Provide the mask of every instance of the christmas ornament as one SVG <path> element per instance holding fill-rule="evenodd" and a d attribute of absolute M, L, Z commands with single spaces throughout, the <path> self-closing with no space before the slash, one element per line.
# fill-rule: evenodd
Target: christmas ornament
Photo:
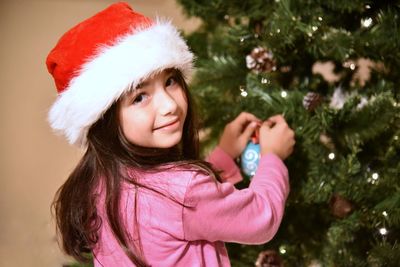
<path fill-rule="evenodd" d="M 349 94 L 344 92 L 343 91 L 341 87 L 337 87 L 334 92 L 330 102 L 330 107 L 336 109 L 340 109 L 342 108 L 349 97 Z"/>
<path fill-rule="evenodd" d="M 243 172 L 250 177 L 254 175 L 257 169 L 260 157 L 260 145 L 250 141 L 247 145 L 243 152 L 241 156 L 241 167 Z"/>
<path fill-rule="evenodd" d="M 273 250 L 266 250 L 261 252 L 260 252 L 256 262 L 255 261 L 255 266 L 258 267 L 283 267 L 283 263 L 281 258 L 277 252 Z"/>
<path fill-rule="evenodd" d="M 348 100 L 350 98 L 355 96 L 357 94 L 354 92 L 351 94 L 347 92 L 344 92 L 341 87 L 337 87 L 334 92 L 330 102 L 330 107 L 336 109 L 341 109 Z M 369 104 L 375 100 L 375 98 L 373 95 L 370 99 L 364 96 L 362 96 L 359 103 L 358 102 L 357 109 L 359 110 L 361 109 L 368 104 Z"/>
<path fill-rule="evenodd" d="M 350 201 L 343 197 L 338 194 L 334 194 L 331 198 L 329 203 L 331 210 L 332 214 L 336 217 L 340 218 L 344 218 L 348 216 L 353 210 L 353 205 Z"/>
<path fill-rule="evenodd" d="M 250 69 L 257 74 L 261 73 L 262 72 L 268 72 L 275 71 L 276 69 L 276 63 L 273 57 L 273 55 L 271 51 L 266 49 L 262 47 L 257 47 L 252 50 L 250 54 L 246 56 L 246 65 L 248 69 Z"/>
<path fill-rule="evenodd" d="M 254 24 L 254 30 L 257 35 L 261 35 L 262 34 L 263 26 L 263 25 L 262 21 L 256 21 Z"/>
<path fill-rule="evenodd" d="M 322 96 L 319 94 L 315 92 L 309 92 L 304 96 L 303 101 L 303 105 L 306 110 L 310 111 L 310 112 L 315 110 L 322 102 Z"/>

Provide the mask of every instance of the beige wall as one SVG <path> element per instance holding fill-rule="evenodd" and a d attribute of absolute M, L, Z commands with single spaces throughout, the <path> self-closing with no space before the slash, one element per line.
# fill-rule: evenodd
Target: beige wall
<path fill-rule="evenodd" d="M 64 139 L 53 134 L 46 121 L 47 112 L 56 95 L 53 81 L 47 72 L 44 62 L 48 53 L 62 33 L 81 20 L 104 8 L 113 1 L 101 0 L 0 0 L 0 84 L 1 88 L 0 105 L 1 126 L 0 135 L 0 213 L 0 266 L 59 266 L 68 261 L 61 253 L 56 244 L 54 226 L 50 213 L 50 204 L 55 192 L 72 169 L 81 155 L 81 151 L 68 145 Z M 175 25 L 188 31 L 198 26 L 198 21 L 188 20 L 184 17 L 174 0 L 147 0 L 145 1 L 128 1 L 134 8 L 150 17 L 163 16 L 172 18 Z"/>

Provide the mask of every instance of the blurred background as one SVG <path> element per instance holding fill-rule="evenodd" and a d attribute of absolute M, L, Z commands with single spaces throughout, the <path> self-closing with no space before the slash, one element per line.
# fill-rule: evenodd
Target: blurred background
<path fill-rule="evenodd" d="M 82 150 L 68 145 L 63 138 L 53 134 L 47 122 L 47 113 L 56 96 L 54 83 L 45 66 L 45 58 L 62 34 L 77 23 L 99 11 L 115 1 L 105 0 L 0 0 L 0 31 L 1 35 L 0 52 L 0 76 L 1 86 L 0 109 L 1 123 L 0 140 L 1 144 L 0 177 L 0 267 L 21 266 L 60 266 L 71 261 L 61 253 L 56 241 L 54 221 L 51 216 L 50 207 L 54 195 L 81 156 Z M 144 0 L 142 1 L 127 1 L 134 9 L 152 18 L 157 16 L 171 18 L 175 25 L 186 32 L 191 32 L 199 26 L 199 20 L 186 18 L 174 0 Z"/>

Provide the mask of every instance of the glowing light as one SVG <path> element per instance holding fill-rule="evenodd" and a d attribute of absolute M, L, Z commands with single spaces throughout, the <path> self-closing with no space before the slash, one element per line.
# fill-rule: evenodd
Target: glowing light
<path fill-rule="evenodd" d="M 365 18 L 367 19 L 362 19 L 361 22 L 362 26 L 367 28 L 371 26 L 372 24 L 372 18 Z"/>
<path fill-rule="evenodd" d="M 286 91 L 282 91 L 281 93 L 281 97 L 286 98 L 288 94 L 287 93 Z"/>
<path fill-rule="evenodd" d="M 372 176 L 373 179 L 376 180 L 379 178 L 379 174 L 377 173 L 373 173 Z"/>
<path fill-rule="evenodd" d="M 385 211 L 384 212 L 383 210 L 382 215 L 386 217 L 388 216 L 388 213 Z"/>
<path fill-rule="evenodd" d="M 324 20 L 323 19 L 323 18 L 319 16 L 318 19 L 320 21 Z"/>
<path fill-rule="evenodd" d="M 262 78 L 261 81 L 262 84 L 266 84 L 270 82 L 269 81 L 267 78 Z"/>
<path fill-rule="evenodd" d="M 383 227 L 384 228 L 380 228 L 379 231 L 379 233 L 382 235 L 387 235 L 388 234 L 388 230 L 387 229 Z"/>
<path fill-rule="evenodd" d="M 353 70 L 356 68 L 356 65 L 353 63 L 350 64 L 350 69 Z"/>
<path fill-rule="evenodd" d="M 318 30 L 318 27 L 316 26 L 312 26 L 312 29 L 314 32 Z"/>
<path fill-rule="evenodd" d="M 281 33 L 279 32 L 282 30 L 278 29 L 276 31 L 277 33 Z"/>
<path fill-rule="evenodd" d="M 366 9 L 370 9 L 372 7 L 370 5 L 366 4 L 365 7 Z"/>
<path fill-rule="evenodd" d="M 329 154 L 328 157 L 330 160 L 336 159 L 335 158 L 335 154 L 333 152 Z"/>
<path fill-rule="evenodd" d="M 287 251 L 285 247 L 286 246 L 282 246 L 279 248 L 279 252 L 282 254 L 285 254 Z"/>
<path fill-rule="evenodd" d="M 244 86 L 240 86 L 239 88 L 241 92 L 241 94 L 240 92 L 241 96 L 246 97 L 248 95 L 247 91 L 246 91 Z"/>

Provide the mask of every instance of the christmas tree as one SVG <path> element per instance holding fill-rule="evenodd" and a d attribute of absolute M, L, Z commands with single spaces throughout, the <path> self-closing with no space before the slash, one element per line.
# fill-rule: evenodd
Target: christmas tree
<path fill-rule="evenodd" d="M 242 111 L 248 111 L 263 119 L 276 114 L 283 114 L 296 133 L 296 150 L 286 162 L 290 172 L 291 191 L 280 230 L 272 241 L 262 246 L 227 245 L 233 266 L 263 266 L 400 266 L 400 104 L 400 3 L 395 1 L 271 0 L 178 0 L 188 15 L 201 18 L 204 24 L 186 38 L 197 57 L 197 72 L 191 86 L 201 112 L 205 152 L 215 145 L 225 125 Z M 331 67 L 330 78 L 318 67 Z M 245 180 L 238 187 L 246 187 L 250 179 Z M 360 72 L 365 67 L 368 73 Z"/>

